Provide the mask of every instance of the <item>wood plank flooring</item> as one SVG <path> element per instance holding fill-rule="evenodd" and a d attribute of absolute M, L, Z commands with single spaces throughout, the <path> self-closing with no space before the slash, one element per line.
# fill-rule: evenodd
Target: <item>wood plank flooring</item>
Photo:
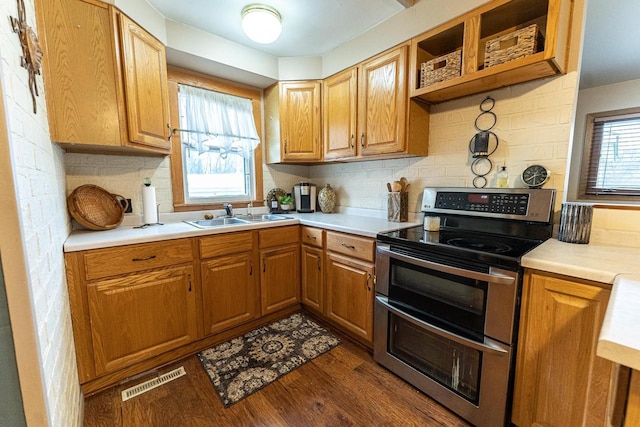
<path fill-rule="evenodd" d="M 84 426 L 116 427 L 147 426 L 151 427 L 250 426 L 254 427 L 328 426 L 469 426 L 469 424 L 374 362 L 367 350 L 337 332 L 343 344 L 311 361 L 252 395 L 228 408 L 224 408 L 208 377 L 195 355 L 159 370 L 160 374 L 184 365 L 186 375 L 124 402 L 121 398 L 121 392 L 150 378 L 142 377 L 86 398 Z"/>

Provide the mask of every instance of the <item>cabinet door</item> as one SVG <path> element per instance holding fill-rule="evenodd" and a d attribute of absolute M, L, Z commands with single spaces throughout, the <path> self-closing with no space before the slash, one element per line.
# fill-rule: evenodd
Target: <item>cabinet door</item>
<path fill-rule="evenodd" d="M 123 61 L 125 94 L 126 98 L 129 138 L 130 142 L 170 151 L 169 135 L 170 136 L 168 90 L 165 50 L 164 45 L 123 14 L 119 14 Z"/>
<path fill-rule="evenodd" d="M 373 280 L 374 268 L 373 264 L 356 260 L 332 253 L 328 253 L 326 271 L 326 314 L 329 319 L 334 321 L 356 336 L 371 344 L 372 340 L 373 326 Z"/>
<path fill-rule="evenodd" d="M 259 317 L 259 296 L 257 267 L 254 262 L 253 253 L 248 252 L 230 256 L 215 258 L 202 262 L 201 268 L 204 327 L 205 334 L 213 334 L 233 327 Z"/>
<path fill-rule="evenodd" d="M 300 301 L 300 248 L 298 244 L 261 251 L 261 276 L 260 283 L 262 316 L 295 304 Z"/>
<path fill-rule="evenodd" d="M 405 149 L 405 133 L 407 93 L 406 82 L 406 69 L 407 47 L 402 46 L 396 49 L 362 64 L 360 68 L 358 95 L 358 127 L 360 150 L 360 156 L 401 152 Z"/>
<path fill-rule="evenodd" d="M 301 254 L 302 260 L 301 264 L 302 282 L 301 280 L 302 301 L 303 305 L 319 313 L 323 313 L 324 308 L 323 285 L 323 249 L 303 245 L 301 249 Z"/>
<path fill-rule="evenodd" d="M 519 426 L 556 426 L 605 425 L 608 417 L 611 378 L 616 374 L 613 363 L 596 356 L 596 346 L 610 291 L 597 286 L 534 273 L 526 274 L 523 298 L 523 316 L 521 320 L 520 344 L 518 349 L 512 421 Z"/>
<path fill-rule="evenodd" d="M 102 281 L 87 286 L 87 294 L 92 333 L 96 371 L 98 375 L 125 367 L 186 344 L 196 339 L 197 331 L 196 299 L 192 281 L 193 272 L 191 267 L 175 267 Z"/>
<path fill-rule="evenodd" d="M 322 160 L 320 110 L 320 82 L 316 81 L 300 82 L 282 83 L 280 87 L 280 100 L 281 142 L 282 159 L 286 161 Z"/>
<path fill-rule="evenodd" d="M 356 155 L 356 145 L 357 97 L 357 68 L 352 68 L 330 77 L 323 82 L 323 121 L 324 159 L 328 160 L 341 158 L 352 157 Z"/>

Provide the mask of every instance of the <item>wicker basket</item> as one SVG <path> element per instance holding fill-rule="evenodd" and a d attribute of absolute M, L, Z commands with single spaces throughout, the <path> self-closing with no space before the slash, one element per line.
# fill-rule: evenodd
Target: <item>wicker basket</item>
<path fill-rule="evenodd" d="M 421 64 L 420 83 L 420 87 L 424 87 L 432 85 L 436 83 L 452 79 L 461 75 L 461 50 L 457 50 L 448 54 L 437 57 Z"/>
<path fill-rule="evenodd" d="M 487 41 L 485 49 L 485 56 L 484 67 L 486 68 L 530 55 L 537 52 L 538 44 L 543 42 L 542 36 L 538 33 L 538 27 L 535 23 L 526 27 L 513 32 Z"/>
<path fill-rule="evenodd" d="M 119 195 L 111 194 L 101 187 L 94 185 L 82 185 L 74 190 L 67 198 L 67 203 L 68 209 L 71 215 L 78 223 L 87 228 L 93 230 L 107 230 L 115 228 L 122 222 L 127 205 L 126 199 Z M 125 203 L 124 208 L 120 200 L 124 200 Z"/>

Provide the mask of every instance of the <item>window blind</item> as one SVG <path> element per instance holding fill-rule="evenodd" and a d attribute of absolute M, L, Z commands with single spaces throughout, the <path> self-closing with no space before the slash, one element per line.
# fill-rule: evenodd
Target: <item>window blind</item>
<path fill-rule="evenodd" d="M 591 117 L 592 123 L 592 129 L 590 137 L 591 148 L 586 167 L 587 172 L 585 193 L 591 195 L 640 196 L 640 112 L 630 114 L 624 114 L 596 117 Z"/>

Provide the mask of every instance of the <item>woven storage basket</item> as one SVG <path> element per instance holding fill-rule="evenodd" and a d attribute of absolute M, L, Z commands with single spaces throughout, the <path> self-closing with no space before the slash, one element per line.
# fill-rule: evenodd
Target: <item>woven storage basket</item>
<path fill-rule="evenodd" d="M 126 208 L 126 199 L 122 196 L 109 193 L 104 189 L 98 186 L 89 184 L 78 187 L 68 196 L 67 201 L 68 209 L 71 215 L 78 223 L 87 228 L 93 230 L 107 230 L 115 228 L 122 222 Z M 120 200 L 125 200 L 125 207 L 121 204 Z"/>
<path fill-rule="evenodd" d="M 425 87 L 440 82 L 452 79 L 461 75 L 461 50 L 457 50 L 448 54 L 437 57 L 421 64 L 420 83 L 420 87 Z"/>
<path fill-rule="evenodd" d="M 542 37 L 538 31 L 538 27 L 535 23 L 526 27 L 513 32 L 487 41 L 485 49 L 485 56 L 484 67 L 486 68 L 530 55 L 537 52 L 538 44 L 543 42 Z"/>

